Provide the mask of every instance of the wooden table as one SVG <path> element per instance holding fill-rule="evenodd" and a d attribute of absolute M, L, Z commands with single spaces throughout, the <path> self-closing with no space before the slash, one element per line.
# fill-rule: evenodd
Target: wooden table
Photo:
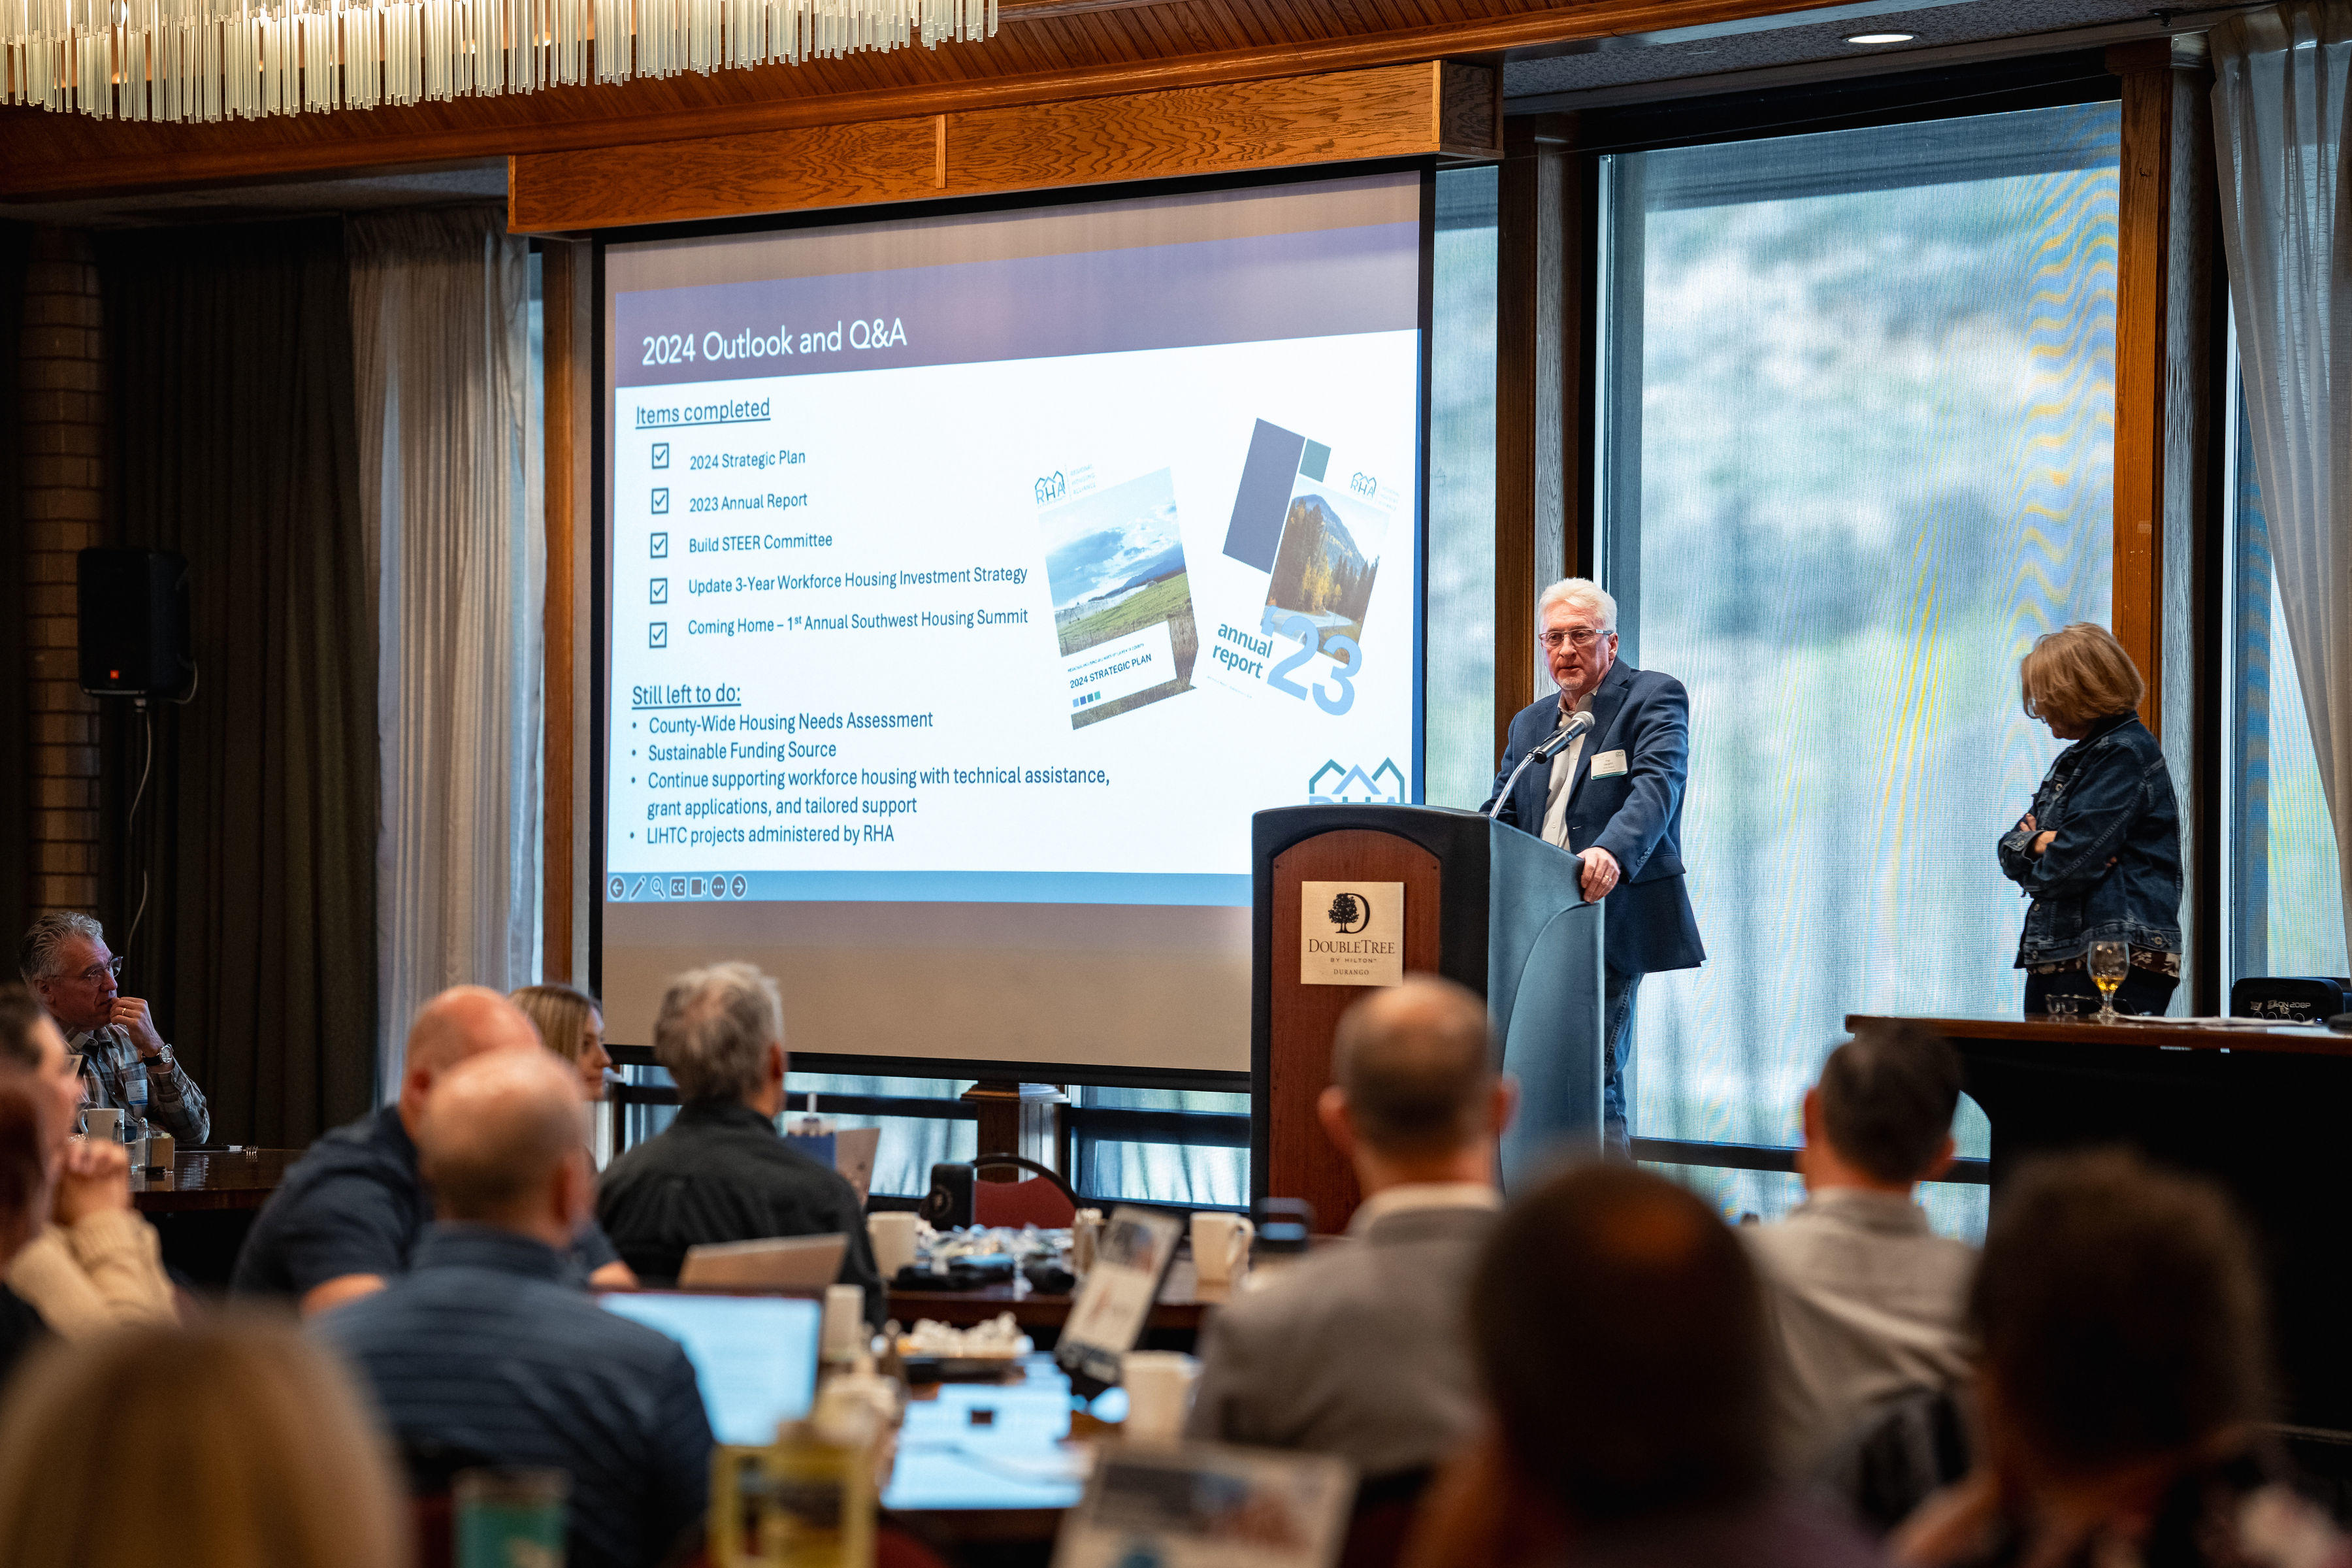
<path fill-rule="evenodd" d="M 2352 1126 L 2352 1035 L 2288 1025 L 2259 1029 L 2193 1026 L 2174 1019 L 2103 1026 L 2086 1022 L 1927 1018 L 1912 1020 L 1949 1037 L 1963 1059 L 1965 1089 L 1986 1111 L 1991 1129 L 1990 1173 L 1995 1194 L 2021 1160 L 2044 1152 L 2105 1144 L 2129 1144 L 2161 1163 L 2213 1176 L 2226 1187 L 2256 1231 L 2271 1282 L 2275 1353 L 2286 1388 L 2286 1418 L 2294 1424 L 2352 1434 L 2352 1338 L 2343 1329 L 2352 1300 L 2352 1249 L 2346 1215 L 2347 1126 Z M 1846 1020 L 1849 1030 L 1881 1020 L 1854 1015 Z"/>
<path fill-rule="evenodd" d="M 1038 1292 L 1017 1276 L 1013 1282 L 965 1291 L 909 1291 L 892 1289 L 889 1293 L 889 1314 L 906 1325 L 925 1318 L 959 1327 L 970 1327 L 1010 1311 L 1019 1325 L 1035 1339 L 1057 1335 L 1071 1310 L 1073 1296 Z M 1187 1339 L 1198 1331 L 1207 1310 L 1227 1299 L 1229 1286 L 1201 1286 L 1189 1254 L 1181 1254 L 1171 1266 L 1155 1307 L 1147 1321 L 1149 1348 L 1187 1348 L 1167 1342 L 1171 1339 Z"/>
<path fill-rule="evenodd" d="M 133 1206 L 156 1225 L 166 1266 L 195 1286 L 226 1289 L 237 1252 L 260 1209 L 302 1150 L 268 1149 L 232 1152 L 217 1149 L 179 1150 L 170 1175 L 132 1173 Z"/>
<path fill-rule="evenodd" d="M 172 1173 L 153 1176 L 132 1173 L 133 1206 L 148 1215 L 232 1210 L 258 1210 L 282 1180 L 285 1171 L 304 1151 L 260 1148 L 237 1152 L 209 1149 L 178 1151 Z"/>

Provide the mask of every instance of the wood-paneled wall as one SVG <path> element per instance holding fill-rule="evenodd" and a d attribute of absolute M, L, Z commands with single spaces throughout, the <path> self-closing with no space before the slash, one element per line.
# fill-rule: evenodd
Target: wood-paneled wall
<path fill-rule="evenodd" d="M 1438 153 L 1486 158 L 1499 153 L 1500 97 L 1495 72 L 1436 61 L 844 126 L 815 127 L 578 152 L 520 154 L 509 162 L 509 225 L 519 232 L 573 231 L 867 204 Z"/>

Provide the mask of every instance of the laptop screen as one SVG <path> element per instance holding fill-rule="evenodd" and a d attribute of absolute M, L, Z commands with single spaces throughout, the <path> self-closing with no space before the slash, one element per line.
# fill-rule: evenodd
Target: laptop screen
<path fill-rule="evenodd" d="M 693 1366 L 714 1437 L 722 1444 L 765 1446 L 773 1442 L 779 1422 L 806 1417 L 814 1401 L 822 1315 L 821 1303 L 808 1299 L 656 1293 L 612 1293 L 600 1298 L 603 1308 L 643 1323 L 678 1342 Z"/>

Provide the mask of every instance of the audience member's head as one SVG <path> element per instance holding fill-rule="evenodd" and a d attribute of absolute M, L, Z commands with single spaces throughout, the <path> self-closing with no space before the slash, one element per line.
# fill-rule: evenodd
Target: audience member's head
<path fill-rule="evenodd" d="M 48 1215 L 56 1163 L 51 1153 L 53 1115 L 28 1074 L 0 1072 L 0 1268 L 37 1234 Z"/>
<path fill-rule="evenodd" d="M 1831 1054 L 1803 1107 L 1808 1152 L 1802 1167 L 1811 1185 L 1860 1185 L 1907 1192 L 1914 1184 L 1942 1173 L 1955 1148 L 1949 1131 L 1960 1091 L 1961 1071 L 1958 1055 L 1943 1037 L 1912 1024 L 1869 1025 Z"/>
<path fill-rule="evenodd" d="M 74 910 L 45 911 L 33 921 L 20 942 L 19 970 L 25 983 L 53 1016 L 73 1029 L 94 1028 L 109 1023 L 117 989 L 112 954 L 105 947 L 102 925 L 91 917 Z"/>
<path fill-rule="evenodd" d="M 780 1095 L 786 1062 L 780 994 L 774 981 L 747 963 L 723 963 L 681 973 L 673 980 L 664 996 L 654 1029 L 656 1059 L 673 1077 L 683 1102 L 761 1102 Z"/>
<path fill-rule="evenodd" d="M 490 1226 L 539 1237 L 557 1247 L 566 1247 L 593 1207 L 593 1181 L 581 1133 L 582 1095 L 577 1076 L 548 1053 L 503 1051 L 475 1057 L 447 1070 L 436 1084 L 416 1132 L 420 1173 L 432 1187 L 439 1218 Z"/>
<path fill-rule="evenodd" d="M 540 1048 L 540 1033 L 519 1008 L 498 992 L 479 985 L 462 985 L 442 992 L 416 1014 L 407 1036 L 400 1100 L 401 1118 L 413 1137 L 439 1078 L 469 1058 L 494 1051 Z"/>
<path fill-rule="evenodd" d="M 509 997 L 531 1020 L 547 1049 L 575 1066 L 588 1099 L 602 1100 L 605 1096 L 604 1072 L 612 1064 L 604 1044 L 604 1020 L 595 998 L 569 985 L 548 984 L 522 987 Z"/>
<path fill-rule="evenodd" d="M 13 984 L 0 984 L 0 1077 L 21 1074 L 28 1076 L 57 1116 L 52 1136 L 60 1141 L 72 1134 L 84 1093 L 78 1058 L 68 1050 L 56 1024 L 28 989 Z"/>
<path fill-rule="evenodd" d="M 1765 1337 L 1760 1291 L 1745 1248 L 1702 1201 L 1680 1186 L 1633 1166 L 1611 1163 L 1569 1168 L 1513 1202 L 1485 1245 L 1471 1284 L 1470 1321 L 1475 1352 L 1517 1486 L 1562 1511 L 1570 1527 L 1599 1528 L 1743 1502 L 1765 1486 L 1767 1472 Z"/>
<path fill-rule="evenodd" d="M 1376 990 L 1343 1013 L 1336 1032 L 1331 1067 L 1334 1082 L 1325 1091 L 1318 1110 L 1328 1135 L 1357 1165 L 1360 1184 L 1369 1191 L 1398 1182 L 1437 1179 L 1491 1179 L 1491 1150 L 1513 1110 L 1514 1089 L 1495 1068 L 1487 1015 L 1482 1002 L 1465 988 L 1439 977 L 1416 973 L 1401 985 Z"/>
<path fill-rule="evenodd" d="M 2074 623 L 2040 637 L 2021 663 L 2021 704 L 2028 715 L 2048 723 L 2063 738 L 2076 737 L 2101 718 L 2136 710 L 2146 696 L 2145 681 L 2126 649 L 2109 630 L 2094 623 Z"/>
<path fill-rule="evenodd" d="M 2020 1171 L 1995 1204 L 1969 1307 L 1982 1349 L 1980 1392 L 1991 1455 L 2005 1473 L 2047 1480 L 2088 1479 L 2151 1459 L 2182 1458 L 2270 1414 L 2264 1293 L 2249 1241 L 2221 1193 L 2207 1182 L 2160 1171 L 2131 1154 L 2113 1152 L 2050 1158 Z"/>
<path fill-rule="evenodd" d="M 203 1319 L 187 1327 L 142 1328 L 54 1346 L 19 1371 L 0 1419 L 0 1562 L 26 1568 L 404 1568 L 408 1562 L 408 1513 L 397 1491 L 392 1462 L 342 1368 L 289 1323 L 229 1317 Z"/>

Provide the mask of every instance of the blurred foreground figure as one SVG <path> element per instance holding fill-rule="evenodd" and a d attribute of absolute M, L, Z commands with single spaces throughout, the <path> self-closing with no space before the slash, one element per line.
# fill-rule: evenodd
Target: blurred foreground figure
<path fill-rule="evenodd" d="M 1491 1415 L 1486 1433 L 1444 1473 L 1423 1512 L 1405 1562 L 1412 1568 L 1864 1568 L 1877 1553 L 1839 1519 L 1772 1486 L 1769 1459 L 1765 1341 L 1759 1288 L 1744 1247 L 1696 1196 L 1663 1178 L 1619 1163 L 1572 1167 L 1513 1203 L 1486 1241 L 1475 1273 L 1469 1313 L 1475 1356 Z"/>
<path fill-rule="evenodd" d="M 2247 1238 L 2218 1191 L 2206 1183 L 2160 1172 L 2131 1154 L 2106 1152 L 2044 1161 L 2021 1171 L 1997 1201 L 1969 1309 L 1981 1345 L 1981 1458 L 1969 1478 L 1928 1501 L 1895 1539 L 1899 1563 L 1981 1568 L 2345 1568 L 2352 1553 L 2317 1510 L 2274 1479 L 2260 1434 L 2271 1409 L 2263 1294 Z"/>
<path fill-rule="evenodd" d="M 1805 1476 L 1874 1412 L 1906 1395 L 1942 1393 L 1964 1383 L 1972 1372 L 1972 1345 L 1963 1321 L 1976 1253 L 1964 1243 L 1934 1234 L 1914 1188 L 1943 1173 L 1955 1152 L 1950 1128 L 1960 1091 L 1960 1061 L 1947 1041 L 1914 1025 L 1870 1026 L 1832 1052 L 1803 1103 L 1804 1146 L 1798 1158 L 1808 1198 L 1780 1223 L 1742 1228 L 1765 1288 L 1776 1460 L 1786 1477 Z M 1905 1499 L 1892 1523 L 1936 1485 L 1958 1476 L 1957 1465 Z"/>
<path fill-rule="evenodd" d="M 126 1322 L 169 1322 L 176 1316 L 172 1288 L 160 1261 L 160 1237 L 131 1205 L 128 1154 L 121 1144 L 73 1136 L 83 1098 L 83 1079 L 57 1026 L 24 987 L 0 984 L 0 1081 L 16 1084 L 30 1109 L 26 1120 L 49 1191 L 47 1208 L 33 1218 L 32 1232 L 5 1265 L 5 1289 L 36 1310 L 49 1329 L 68 1338 L 87 1337 Z"/>
<path fill-rule="evenodd" d="M 1210 1318 L 1202 1341 L 1202 1374 L 1188 1430 L 1195 1438 L 1342 1455 L 1359 1468 L 1360 1498 L 1420 1489 L 1431 1468 L 1473 1435 L 1479 1412 L 1462 1311 L 1469 1268 L 1501 1205 L 1494 1185 L 1496 1142 L 1513 1110 L 1513 1087 L 1496 1074 L 1485 1005 L 1463 986 L 1418 974 L 1355 1003 L 1341 1018 L 1334 1043 L 1333 1079 L 1318 1109 L 1328 1138 L 1350 1162 L 1365 1197 L 1349 1226 L 1349 1244 L 1326 1247 L 1234 1297 Z"/>
<path fill-rule="evenodd" d="M 388 1455 L 367 1424 L 347 1373 L 287 1323 L 229 1316 L 186 1327 L 137 1327 L 79 1343 L 52 1345 L 24 1370 L 0 1413 L 0 1563 L 26 1568 L 408 1568 L 410 1531 Z"/>

